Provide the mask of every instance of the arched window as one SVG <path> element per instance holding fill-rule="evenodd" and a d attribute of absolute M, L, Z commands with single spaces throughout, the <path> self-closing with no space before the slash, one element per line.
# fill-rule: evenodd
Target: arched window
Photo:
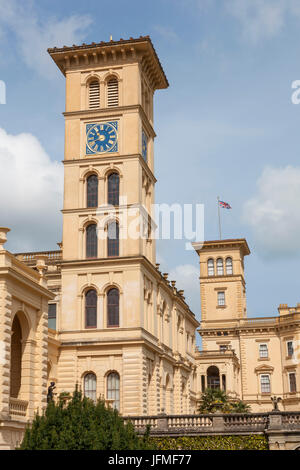
<path fill-rule="evenodd" d="M 213 389 L 220 389 L 220 378 L 219 369 L 215 366 L 210 366 L 207 370 L 207 384 L 208 388 Z"/>
<path fill-rule="evenodd" d="M 114 400 L 113 403 L 113 407 L 119 411 L 120 409 L 120 377 L 118 373 L 114 372 L 111 372 L 107 377 L 107 399 L 110 400 Z"/>
<path fill-rule="evenodd" d="M 93 174 L 87 178 L 87 207 L 98 207 L 98 179 L 97 175 Z"/>
<path fill-rule="evenodd" d="M 223 261 L 222 258 L 218 258 L 217 261 L 217 275 L 223 275 L 224 273 Z"/>
<path fill-rule="evenodd" d="M 91 400 L 96 401 L 96 375 L 93 373 L 89 373 L 85 375 L 84 380 L 84 396 L 91 399 Z"/>
<path fill-rule="evenodd" d="M 22 365 L 22 331 L 20 323 L 17 314 L 14 318 L 12 326 L 11 347 L 11 356 L 10 379 L 10 396 L 13 398 L 18 398 L 20 391 L 21 387 Z"/>
<path fill-rule="evenodd" d="M 89 84 L 89 108 L 92 109 L 96 109 L 100 107 L 100 85 L 98 80 L 92 80 Z"/>
<path fill-rule="evenodd" d="M 107 296 L 107 326 L 110 327 L 118 327 L 119 325 L 119 293 L 118 289 L 114 288 L 113 288 L 108 291 Z"/>
<path fill-rule="evenodd" d="M 92 289 L 88 291 L 87 291 L 85 295 L 85 327 L 88 328 L 96 328 L 97 326 L 97 295 L 96 290 Z"/>
<path fill-rule="evenodd" d="M 117 173 L 113 173 L 109 175 L 108 180 L 108 204 L 116 206 L 119 205 L 119 176 Z"/>
<path fill-rule="evenodd" d="M 107 255 L 108 257 L 112 257 L 119 256 L 119 226 L 118 222 L 114 221 L 113 221 L 108 224 L 107 229 Z"/>
<path fill-rule="evenodd" d="M 119 105 L 119 92 L 118 81 L 114 76 L 107 81 L 107 107 L 115 107 Z"/>
<path fill-rule="evenodd" d="M 90 224 L 86 229 L 86 257 L 89 258 L 97 258 L 97 251 L 98 253 L 97 246 L 97 235 L 96 224 Z"/>
<path fill-rule="evenodd" d="M 209 259 L 207 263 L 208 271 L 208 276 L 214 276 L 215 274 L 214 265 L 214 261 L 213 259 Z"/>
<path fill-rule="evenodd" d="M 232 275 L 233 273 L 233 269 L 232 258 L 228 257 L 226 260 L 226 274 L 228 275 Z"/>

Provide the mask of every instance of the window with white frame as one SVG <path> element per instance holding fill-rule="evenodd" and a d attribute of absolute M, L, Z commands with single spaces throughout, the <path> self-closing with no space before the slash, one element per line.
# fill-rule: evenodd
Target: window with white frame
<path fill-rule="evenodd" d="M 84 380 L 84 396 L 93 400 L 94 401 L 96 401 L 96 375 L 92 373 L 89 373 L 85 375 Z"/>
<path fill-rule="evenodd" d="M 226 274 L 228 275 L 232 275 L 233 273 L 233 269 L 232 258 L 228 257 L 226 260 Z"/>
<path fill-rule="evenodd" d="M 215 274 L 214 264 L 214 260 L 213 259 L 209 259 L 207 262 L 208 274 L 208 276 L 214 276 Z"/>
<path fill-rule="evenodd" d="M 226 352 L 228 350 L 228 346 L 226 345 L 220 345 L 219 348 L 220 352 Z"/>
<path fill-rule="evenodd" d="M 224 273 L 223 260 L 222 258 L 218 258 L 217 261 L 217 275 L 223 275 Z"/>
<path fill-rule="evenodd" d="M 268 358 L 268 345 L 264 343 L 263 343 L 259 345 L 259 357 L 262 358 Z"/>
<path fill-rule="evenodd" d="M 217 295 L 218 299 L 218 306 L 225 306 L 225 292 L 223 291 L 219 291 Z"/>
<path fill-rule="evenodd" d="M 113 400 L 113 407 L 119 411 L 120 409 L 120 377 L 118 373 L 114 372 L 111 372 L 107 377 L 107 399 L 109 400 Z"/>
<path fill-rule="evenodd" d="M 297 391 L 296 382 L 296 376 L 295 372 L 291 372 L 293 373 L 289 373 L 289 388 L 291 393 L 293 393 Z"/>
<path fill-rule="evenodd" d="M 289 357 L 292 357 L 294 353 L 293 341 L 287 341 L 287 353 Z"/>
<path fill-rule="evenodd" d="M 262 394 L 267 393 L 271 393 L 270 375 L 268 374 L 264 374 L 260 376 L 261 390 L 261 392 Z"/>

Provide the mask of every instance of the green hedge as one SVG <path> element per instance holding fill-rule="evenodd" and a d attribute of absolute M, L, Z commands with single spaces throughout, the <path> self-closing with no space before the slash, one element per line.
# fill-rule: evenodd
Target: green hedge
<path fill-rule="evenodd" d="M 152 443 L 154 449 L 161 450 L 268 450 L 268 443 L 267 438 L 263 435 L 248 435 L 238 436 L 234 435 L 230 436 L 223 436 L 217 435 L 215 436 L 202 436 L 194 437 L 190 436 L 184 437 L 164 437 L 150 438 L 150 447 Z"/>

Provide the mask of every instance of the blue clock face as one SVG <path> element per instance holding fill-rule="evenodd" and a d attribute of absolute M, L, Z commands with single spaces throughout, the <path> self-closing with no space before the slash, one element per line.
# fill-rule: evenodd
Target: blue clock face
<path fill-rule="evenodd" d="M 118 122 L 116 121 L 114 122 L 108 122 L 96 124 L 90 124 L 86 125 L 86 154 L 110 153 L 118 151 Z"/>
<path fill-rule="evenodd" d="M 148 140 L 146 135 L 144 131 L 142 131 L 142 155 L 145 161 L 147 162 L 147 154 Z"/>

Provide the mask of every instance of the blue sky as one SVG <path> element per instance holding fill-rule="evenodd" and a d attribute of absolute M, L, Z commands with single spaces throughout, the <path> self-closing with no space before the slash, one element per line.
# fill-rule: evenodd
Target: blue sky
<path fill-rule="evenodd" d="M 62 167 L 64 136 L 64 77 L 47 55 L 47 47 L 94 42 L 105 40 L 150 35 L 170 83 L 169 89 L 156 92 L 155 101 L 155 127 L 157 134 L 155 146 L 156 202 L 173 203 L 203 203 L 205 207 L 205 239 L 216 239 L 218 235 L 216 196 L 232 204 L 232 211 L 222 211 L 223 238 L 247 237 L 252 254 L 246 260 L 248 311 L 251 316 L 276 314 L 279 303 L 294 305 L 300 300 L 299 284 L 300 178 L 299 151 L 300 106 L 292 103 L 292 82 L 300 78 L 300 3 L 296 0 L 178 0 L 126 1 L 116 0 L 112 3 L 97 0 L 77 1 L 36 1 L 0 0 L 0 79 L 6 83 L 7 93 L 6 105 L 0 105 L 0 224 L 12 228 L 7 247 L 12 251 L 56 249 L 56 242 L 61 241 Z M 177 286 L 184 288 L 193 310 L 198 314 L 200 308 L 197 254 L 185 250 L 185 241 L 158 242 L 158 256 L 164 271 L 177 278 Z"/>

